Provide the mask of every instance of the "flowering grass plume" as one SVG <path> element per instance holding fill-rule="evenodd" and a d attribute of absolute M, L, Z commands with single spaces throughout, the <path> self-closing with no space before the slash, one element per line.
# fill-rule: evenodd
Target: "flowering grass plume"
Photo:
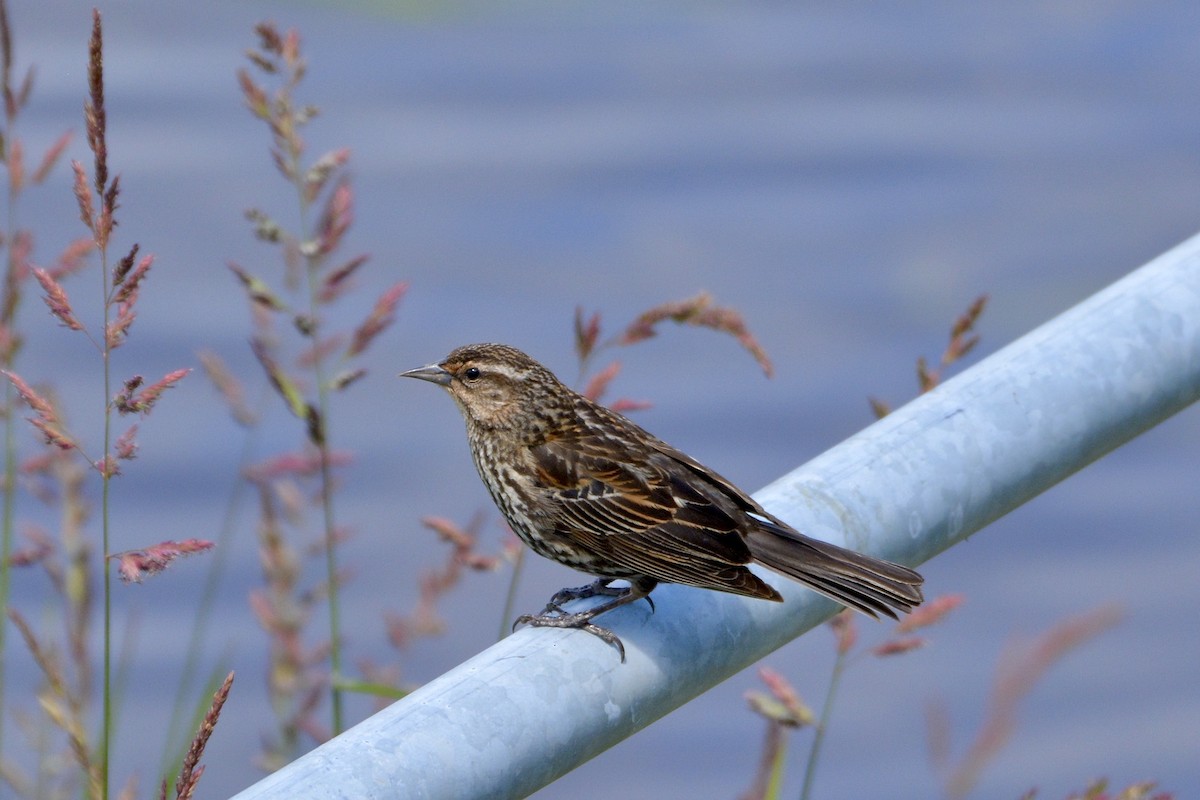
<path fill-rule="evenodd" d="M 732 308 L 716 306 L 711 295 L 705 291 L 693 297 L 682 301 L 662 304 L 646 311 L 625 329 L 617 340 L 620 345 L 629 345 L 656 336 L 659 323 L 669 320 L 679 324 L 707 328 L 731 335 L 753 356 L 768 378 L 773 375 L 773 367 L 769 358 L 754 336 L 750 333 L 741 314 Z"/>
<path fill-rule="evenodd" d="M 959 315 L 952 325 L 948 343 L 936 368 L 931 368 L 924 356 L 918 358 L 916 368 L 919 394 L 929 392 L 942 382 L 946 370 L 964 358 L 973 350 L 981 339 L 975 332 L 978 321 L 985 309 L 989 298 L 985 294 L 977 297 L 963 314 Z M 871 396 L 868 400 L 875 418 L 881 419 L 892 411 L 892 407 L 883 401 Z"/>
<path fill-rule="evenodd" d="M 301 212 L 294 230 L 261 208 L 250 208 L 245 215 L 257 240 L 279 248 L 283 264 L 282 280 L 277 283 L 238 263 L 229 266 L 247 294 L 257 328 L 250 345 L 271 387 L 304 427 L 305 438 L 320 458 L 320 487 L 314 496 L 322 508 L 330 630 L 329 643 L 332 731 L 343 730 L 341 686 L 348 680 L 341 673 L 339 571 L 334 545 L 344 534 L 334 514 L 335 489 L 328 426 L 332 394 L 344 391 L 368 374 L 360 359 L 381 333 L 391 326 L 408 285 L 398 281 L 382 291 L 360 322 L 348 331 L 328 330 L 329 307 L 345 298 L 368 258 L 364 255 L 338 256 L 354 221 L 354 191 L 347 172 L 350 149 L 337 147 L 307 162 L 303 130 L 318 113 L 316 108 L 299 103 L 296 93 L 308 69 L 296 30 L 283 32 L 267 21 L 255 27 L 258 47 L 247 52 L 248 64 L 236 74 L 246 107 L 271 133 L 271 157 L 277 171 L 294 189 Z"/>
<path fill-rule="evenodd" d="M 148 415 L 166 390 L 172 388 L 190 372 L 190 367 L 172 371 L 155 383 L 143 388 L 144 380 L 139 374 L 125 381 L 123 389 L 114 400 L 114 406 L 119 413 L 124 415 L 131 414 Z"/>
<path fill-rule="evenodd" d="M 191 800 L 205 767 L 199 763 L 209 739 L 215 727 L 232 686 L 235 674 L 230 671 L 214 695 L 210 706 L 183 760 L 179 775 L 175 783 L 175 800 Z M 159 800 L 167 800 L 167 783 L 165 778 L 161 784 Z"/>
<path fill-rule="evenodd" d="M 100 14 L 94 11 L 92 36 L 89 43 L 88 78 L 89 95 L 85 105 L 85 126 L 88 144 L 94 156 L 92 180 L 83 164 L 73 160 L 74 191 L 81 219 L 93 237 L 71 244 L 54 270 L 32 268 L 32 273 L 42 288 L 44 301 L 53 316 L 68 330 L 84 333 L 104 356 L 105 370 L 109 365 L 109 353 L 126 341 L 135 318 L 139 290 L 155 260 L 151 254 L 139 257 L 138 243 L 108 271 L 107 250 L 116 221 L 120 184 L 119 175 L 110 179 L 107 158 L 107 113 L 104 100 L 102 24 Z M 60 279 L 80 269 L 83 255 L 93 248 L 100 252 L 105 272 L 103 336 L 95 337 L 81 321 Z M 143 378 L 137 375 L 125 381 L 125 389 L 114 398 L 112 406 L 121 414 L 148 414 L 164 391 L 179 382 L 190 370 L 180 368 L 142 390 Z M 49 443 L 62 449 L 80 449 L 77 440 L 67 433 L 59 417 L 13 372 L 4 372 L 36 414 L 30 421 Z M 115 462 L 130 458 L 137 449 L 134 427 L 119 437 L 113 451 L 90 461 L 105 479 L 120 474 Z"/>
<path fill-rule="evenodd" d="M 784 676 L 772 669 L 764 666 L 759 669 L 760 678 L 769 691 L 765 693 L 755 690 L 748 691 L 745 696 L 751 710 L 767 721 L 766 734 L 759 763 L 750 788 L 739 796 L 739 800 L 763 800 L 779 797 L 781 789 L 784 760 L 786 756 L 788 731 L 816 724 L 815 716 Z"/>
<path fill-rule="evenodd" d="M 408 287 L 407 283 L 400 282 L 385 291 L 377 300 L 371 311 L 363 322 L 354 330 L 349 347 L 346 350 L 346 356 L 352 357 L 363 353 L 374 339 L 394 322 L 397 308 Z"/>
<path fill-rule="evenodd" d="M 83 330 L 83 326 L 75 316 L 65 291 L 59 282 L 46 270 L 39 268 L 34 268 L 33 273 L 44 291 L 43 299 L 52 314 L 68 329 L 77 331 Z"/>
<path fill-rule="evenodd" d="M 35 416 L 26 419 L 43 435 L 45 443 L 63 450 L 70 450 L 76 447 L 75 442 L 63 429 L 61 420 L 53 405 L 14 372 L 7 370 L 0 370 L 0 374 L 3 374 L 17 391 L 22 400 L 35 412 Z"/>
<path fill-rule="evenodd" d="M 802 701 L 799 694 L 784 676 L 769 667 L 764 666 L 759 669 L 759 676 L 769 692 L 747 691 L 746 698 L 752 709 L 758 714 L 788 727 L 797 728 L 808 726 L 816 721 L 811 709 Z"/>
<path fill-rule="evenodd" d="M 125 583 L 140 583 L 145 578 L 162 573 L 175 559 L 212 549 L 214 545 L 210 540 L 188 539 L 180 541 L 165 541 L 142 549 L 125 551 L 109 555 L 108 559 L 116 561 L 118 565 L 118 574 Z"/>
<path fill-rule="evenodd" d="M 427 516 L 421 519 L 422 525 L 436 533 L 441 540 L 451 545 L 445 564 L 439 569 L 425 571 L 419 580 L 419 598 L 413 611 L 407 614 L 389 613 L 386 617 L 388 636 L 393 647 L 403 649 L 419 637 L 438 635 L 444 631 L 444 621 L 437 611 L 437 605 L 440 599 L 461 582 L 464 569 L 476 571 L 495 571 L 514 559 L 521 546 L 515 536 L 509 536 L 498 555 L 488 555 L 478 551 L 478 539 L 485 520 L 484 514 L 475 514 L 465 527 L 443 517 Z"/>
<path fill-rule="evenodd" d="M 267 770 L 277 769 L 294 758 L 304 735 L 319 743 L 328 738 L 329 730 L 317 723 L 314 714 L 328 686 L 328 679 L 321 667 L 329 655 L 329 642 L 307 643 L 305 632 L 309 621 L 327 595 L 327 587 L 320 586 L 307 588 L 302 585 L 302 557 L 285 537 L 285 513 L 281 514 L 280 504 L 294 503 L 299 517 L 303 499 L 289 500 L 301 494 L 282 488 L 290 485 L 286 472 L 274 467 L 248 471 L 248 477 L 257 488 L 260 507 L 258 527 L 259 555 L 266 586 L 251 592 L 249 599 L 251 609 L 268 636 L 270 665 L 266 681 L 271 705 L 278 720 L 277 731 L 272 735 L 263 737 L 263 750 L 256 760 Z"/>
<path fill-rule="evenodd" d="M 61 659 L 54 649 L 44 646 L 25 618 L 14 609 L 9 609 L 8 616 L 21 635 L 43 676 L 45 683 L 38 693 L 39 704 L 55 726 L 66 734 L 70 751 L 79 769 L 85 777 L 90 797 L 100 797 L 106 771 L 102 762 L 95 755 L 88 737 L 86 713 L 83 704 L 86 698 L 86 690 L 68 677 Z"/>
<path fill-rule="evenodd" d="M 197 355 L 206 374 L 220 394 L 234 419 L 238 424 L 249 429 L 258 422 L 259 414 L 248 405 L 244 386 L 229 369 L 222 358 L 212 350 L 201 350 Z"/>
<path fill-rule="evenodd" d="M 586 376 L 593 359 L 601 350 L 632 345 L 656 336 L 658 326 L 667 320 L 679 324 L 708 328 L 732 335 L 755 359 L 768 378 L 774 373 L 769 357 L 748 328 L 741 314 L 731 308 L 715 306 L 712 296 L 705 291 L 687 300 L 663 303 L 640 314 L 619 333 L 607 339 L 602 339 L 602 323 L 599 311 L 586 316 L 581 306 L 576 308 L 574 319 L 574 345 L 580 368 L 581 379 Z M 587 379 L 581 392 L 591 400 L 600 401 L 621 369 L 620 361 L 614 361 Z M 650 402 L 620 398 L 607 405 L 613 410 L 621 413 L 649 408 Z"/>
<path fill-rule="evenodd" d="M 919 386 L 922 393 L 929 391 L 941 382 L 942 371 L 947 367 L 962 359 L 973 350 L 980 340 L 978 335 L 974 334 L 975 327 L 986 306 L 989 297 L 985 294 L 976 298 L 964 313 L 957 318 L 951 329 L 950 340 L 941 357 L 939 367 L 934 370 L 930 369 L 923 358 L 919 359 L 917 369 Z"/>
<path fill-rule="evenodd" d="M 706 328 L 733 336 L 754 358 L 767 377 L 773 376 L 773 367 L 770 359 L 756 338 L 750 331 L 742 315 L 732 308 L 714 305 L 714 298 L 707 292 L 702 292 L 686 300 L 662 303 L 643 312 L 611 339 L 602 341 L 600 313 L 596 312 L 586 318 L 581 307 L 576 309 L 574 327 L 575 348 L 582 369 L 599 349 L 615 346 L 628 346 L 656 336 L 661 323 L 669 321 L 682 325 Z"/>
<path fill-rule="evenodd" d="M 26 525 L 20 533 L 29 544 L 19 549 L 15 549 L 10 552 L 7 560 L 9 565 L 15 567 L 31 567 L 45 562 L 56 550 L 53 542 L 46 530 L 34 525 Z"/>
<path fill-rule="evenodd" d="M 9 556 L 13 565 L 37 565 L 42 569 L 62 602 L 55 610 L 64 634 L 60 642 L 58 625 L 50 631 L 36 631 L 15 608 L 8 608 L 5 616 L 12 619 L 43 678 L 35 697 L 49 725 L 39 726 L 39 741 L 46 754 L 37 764 L 37 779 L 23 779 L 15 763 L 3 764 L 3 776 L 16 793 L 35 797 L 35 788 L 78 791 L 82 780 L 88 797 L 99 797 L 104 764 L 91 740 L 93 722 L 91 718 L 95 672 L 92 650 L 95 599 L 93 545 L 86 528 L 91 516 L 86 494 L 87 467 L 72 452 L 48 447 L 20 464 L 21 482 L 35 498 L 51 507 L 60 507 L 63 521 L 55 538 L 37 526 L 26 525 L 23 533 L 32 546 Z M 53 738 L 46 735 L 56 730 L 64 737 L 69 756 L 64 758 Z"/>
<path fill-rule="evenodd" d="M 965 600 L 964 594 L 950 594 L 935 598 L 923 604 L 901 619 L 895 627 L 893 636 L 871 649 L 871 654 L 878 657 L 884 657 L 902 654 L 925 646 L 928 642 L 925 638 L 913 635 L 913 632 L 939 623 L 951 612 L 959 607 Z"/>
<path fill-rule="evenodd" d="M 272 136 L 271 158 L 282 176 L 296 186 L 304 211 L 319 204 L 315 220 L 302 219 L 299 232 L 293 233 L 260 208 L 245 212 L 259 240 L 282 247 L 286 269 L 283 292 L 271 286 L 269 281 L 234 263 L 229 264 L 253 305 L 284 316 L 309 344 L 298 362 L 320 369 L 328 360 L 342 364 L 363 354 L 378 336 L 394 322 L 396 311 L 407 289 L 406 282 L 397 282 L 383 291 L 360 323 L 346 336 L 324 331 L 320 310 L 345 296 L 368 257 L 359 254 L 340 262 L 332 259 L 353 223 L 354 191 L 345 170 L 351 154 L 347 148 L 336 148 L 304 166 L 305 144 L 300 132 L 318 113 L 314 107 L 298 104 L 294 94 L 307 70 L 297 31 L 282 33 L 269 22 L 256 27 L 260 47 L 246 54 L 259 76 L 276 82 L 273 92 L 260 83 L 249 67 L 238 70 L 238 80 L 248 109 L 268 126 Z M 320 402 L 304 400 L 299 388 L 304 382 L 290 375 L 281 358 L 273 354 L 274 339 L 258 336 L 254 349 L 275 389 L 295 416 L 309 421 L 310 440 L 315 443 L 324 435 Z M 329 379 L 323 375 L 318 389 L 343 389 L 363 374 L 362 368 L 353 368 Z M 288 302 L 289 292 L 298 294 L 296 302 Z M 306 283 L 303 292 L 293 292 Z"/>
<path fill-rule="evenodd" d="M 619 374 L 623 365 L 618 361 L 613 361 L 606 367 L 596 372 L 586 383 L 581 393 L 586 397 L 593 400 L 599 400 L 607 391 L 610 385 Z M 610 409 L 624 414 L 631 411 L 644 410 L 653 406 L 651 402 L 644 400 L 638 400 L 622 397 L 609 404 Z"/>

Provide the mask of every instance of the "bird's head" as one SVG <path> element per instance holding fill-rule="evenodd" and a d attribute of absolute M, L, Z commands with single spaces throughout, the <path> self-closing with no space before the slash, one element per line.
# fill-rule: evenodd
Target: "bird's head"
<path fill-rule="evenodd" d="M 401 377 L 417 378 L 439 384 L 450 393 L 469 424 L 485 428 L 518 428 L 535 425 L 549 399 L 561 396 L 564 388 L 550 371 L 521 351 L 503 344 L 475 344 L 458 347 L 440 362 L 400 373 Z"/>

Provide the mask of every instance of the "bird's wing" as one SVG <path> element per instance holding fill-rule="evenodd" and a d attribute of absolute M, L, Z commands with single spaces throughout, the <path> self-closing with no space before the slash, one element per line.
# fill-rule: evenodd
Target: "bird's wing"
<path fill-rule="evenodd" d="M 650 435 L 648 445 L 654 449 L 658 457 L 673 463 L 676 468 L 691 474 L 697 485 L 705 486 L 709 494 L 715 493 L 742 511 L 774 520 L 756 501 L 730 481 L 681 451 Z"/>
<path fill-rule="evenodd" d="M 578 436 L 554 439 L 532 449 L 541 483 L 557 504 L 557 525 L 564 534 L 574 536 L 626 562 L 650 559 L 656 563 L 637 566 L 648 574 L 681 583 L 697 583 L 686 563 L 697 561 L 696 567 L 710 571 L 720 565 L 741 565 L 750 562 L 750 551 L 740 535 L 740 523 L 725 508 L 697 489 L 687 472 L 656 451 L 632 445 L 615 448 L 633 463 L 615 461 L 611 442 Z M 688 575 L 665 573 L 686 570 Z M 658 563 L 669 559 L 671 566 Z"/>
<path fill-rule="evenodd" d="M 557 439 L 538 446 L 532 449 L 540 483 L 558 508 L 560 524 L 598 536 L 640 534 L 672 520 L 677 511 L 676 504 L 660 475 L 635 470 L 608 457 L 598 449 L 584 446 L 577 440 Z"/>

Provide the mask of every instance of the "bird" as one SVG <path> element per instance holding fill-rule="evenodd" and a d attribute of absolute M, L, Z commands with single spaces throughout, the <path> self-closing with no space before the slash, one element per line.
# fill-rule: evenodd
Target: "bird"
<path fill-rule="evenodd" d="M 484 343 L 460 346 L 441 361 L 399 373 L 403 377 L 428 381 L 447 389 L 465 420 L 469 448 L 479 475 L 511 529 L 535 553 L 596 577 L 590 585 L 558 591 L 540 613 L 519 616 L 513 626 L 577 628 L 595 635 L 616 648 L 625 662 L 625 647 L 615 633 L 592 622 L 598 615 L 644 598 L 655 609 L 650 594 L 660 583 L 672 583 L 780 602 L 782 595 L 747 567 L 755 562 L 797 581 L 843 605 L 876 618 L 910 611 L 922 602 L 922 576 L 914 570 L 806 536 L 779 519 L 724 477 L 617 413 L 571 389 L 544 366 L 520 350 L 504 344 Z M 562 606 L 570 600 L 598 596 L 608 599 L 584 611 L 569 613 Z"/>

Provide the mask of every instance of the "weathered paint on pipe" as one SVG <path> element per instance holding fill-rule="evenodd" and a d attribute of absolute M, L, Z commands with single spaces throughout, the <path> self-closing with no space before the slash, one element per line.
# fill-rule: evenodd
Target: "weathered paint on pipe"
<path fill-rule="evenodd" d="M 909 564 L 921 563 L 1200 398 L 1200 237 L 1193 238 L 755 494 L 765 507 L 807 533 Z M 584 632 L 525 628 L 236 796 L 238 800 L 266 798 L 507 798 L 527 795 L 828 618 L 837 607 L 794 583 L 767 573 L 786 599 L 780 605 L 672 585 L 655 591 L 657 614 L 642 603 L 619 609 L 603 619 L 622 637 L 629 659 L 623 666 L 611 646 Z"/>

